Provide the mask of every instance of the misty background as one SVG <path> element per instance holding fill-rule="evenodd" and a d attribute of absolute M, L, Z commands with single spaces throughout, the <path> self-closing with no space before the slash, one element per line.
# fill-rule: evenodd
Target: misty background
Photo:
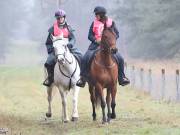
<path fill-rule="evenodd" d="M 5 1 L 0 1 L 0 52 L 0 64 L 21 65 L 30 65 L 41 64 L 45 62 L 47 55 L 45 44 L 46 39 L 48 34 L 48 30 L 52 25 L 55 20 L 54 13 L 59 7 L 66 11 L 68 23 L 72 26 L 75 31 L 76 41 L 77 39 L 76 45 L 82 52 L 84 54 L 90 43 L 87 37 L 89 28 L 94 18 L 93 10 L 96 5 L 105 6 L 108 11 L 108 16 L 114 19 L 119 30 L 120 34 L 117 44 L 119 50 L 126 59 L 160 59 L 171 59 L 180 60 L 180 20 L 180 0 L 156 0 L 152 1 L 142 0 L 129 0 L 131 1 L 122 0 L 63 0 L 59 4 L 57 0 L 7 0 Z"/>

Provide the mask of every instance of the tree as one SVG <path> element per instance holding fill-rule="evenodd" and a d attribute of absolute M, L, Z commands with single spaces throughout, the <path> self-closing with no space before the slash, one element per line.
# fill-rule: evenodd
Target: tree
<path fill-rule="evenodd" d="M 158 0 L 154 1 L 138 0 L 133 0 L 129 1 L 125 1 L 123 7 L 117 7 L 115 11 L 113 12 L 117 13 L 116 18 L 117 20 L 121 21 L 121 23 L 123 27 L 127 26 L 131 29 L 128 32 L 126 39 L 129 52 L 129 54 L 133 57 L 154 58 L 171 58 L 175 57 L 178 52 L 180 51 L 180 47 L 179 45 L 180 39 L 178 38 L 180 33 L 180 25 L 179 27 L 178 23 L 180 20 L 180 11 L 178 10 L 180 7 L 180 3 L 176 0 L 170 1 L 172 0 Z"/>

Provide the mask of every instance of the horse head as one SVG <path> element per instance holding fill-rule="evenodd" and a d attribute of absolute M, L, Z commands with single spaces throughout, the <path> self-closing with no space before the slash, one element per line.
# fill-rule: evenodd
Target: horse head
<path fill-rule="evenodd" d="M 67 46 L 68 42 L 68 38 L 65 38 L 61 36 L 58 36 L 56 37 L 52 35 L 53 47 L 54 47 L 55 55 L 57 59 L 57 61 L 61 63 L 61 64 L 65 64 L 66 60 L 68 56 L 67 54 L 69 53 L 69 50 Z"/>
<path fill-rule="evenodd" d="M 116 34 L 112 28 L 109 28 L 105 27 L 102 33 L 101 43 L 101 47 L 106 51 L 110 53 L 116 53 L 117 52 L 116 43 Z"/>

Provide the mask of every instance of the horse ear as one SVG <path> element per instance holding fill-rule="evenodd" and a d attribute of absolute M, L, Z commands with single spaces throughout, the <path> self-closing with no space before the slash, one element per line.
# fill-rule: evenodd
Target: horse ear
<path fill-rule="evenodd" d="M 65 46 L 65 50 L 67 51 L 68 50 L 68 46 L 66 44 Z"/>

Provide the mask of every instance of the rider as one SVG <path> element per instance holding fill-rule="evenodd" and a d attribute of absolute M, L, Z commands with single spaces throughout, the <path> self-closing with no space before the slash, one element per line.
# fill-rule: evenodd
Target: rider
<path fill-rule="evenodd" d="M 51 86 L 51 85 L 54 81 L 54 67 L 56 63 L 56 59 L 54 51 L 52 38 L 51 35 L 56 36 L 58 36 L 62 34 L 64 38 L 68 38 L 69 42 L 67 45 L 71 53 L 75 56 L 79 63 L 81 62 L 82 56 L 82 55 L 74 45 L 75 45 L 75 37 L 73 33 L 73 30 L 67 22 L 66 19 L 66 14 L 64 10 L 60 9 L 55 12 L 55 16 L 56 20 L 53 25 L 48 31 L 49 33 L 46 42 L 46 46 L 48 54 L 48 57 L 44 65 L 47 70 L 48 75 L 47 79 L 43 82 L 43 85 L 47 86 Z"/>
<path fill-rule="evenodd" d="M 84 87 L 87 79 L 88 78 L 88 74 L 90 67 L 91 66 L 89 66 L 92 59 L 101 42 L 101 37 L 104 26 L 105 25 L 112 28 L 116 34 L 116 39 L 120 38 L 119 37 L 119 33 L 117 29 L 114 21 L 112 21 L 112 19 L 106 16 L 106 10 L 104 7 L 98 6 L 94 8 L 95 18 L 95 19 L 93 23 L 91 25 L 89 31 L 88 38 L 91 42 L 90 46 L 89 47 L 82 60 L 81 73 L 81 77 L 78 81 L 76 85 L 80 87 Z M 124 86 L 130 83 L 129 79 L 125 76 L 124 69 L 124 60 L 121 55 L 117 52 L 113 55 L 116 60 L 118 64 L 118 80 L 120 85 Z"/>

